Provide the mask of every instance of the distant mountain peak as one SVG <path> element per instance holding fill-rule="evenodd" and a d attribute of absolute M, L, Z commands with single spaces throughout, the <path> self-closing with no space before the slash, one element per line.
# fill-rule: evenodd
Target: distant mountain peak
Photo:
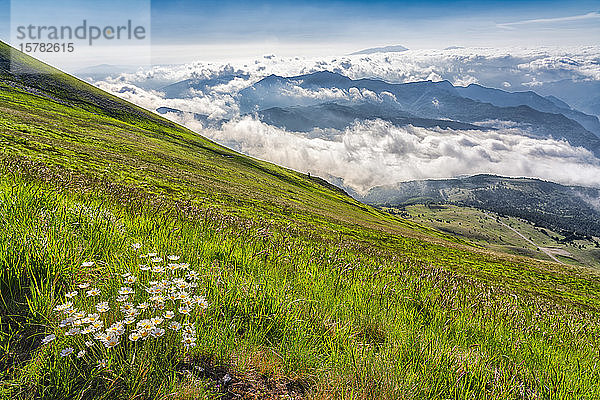
<path fill-rule="evenodd" d="M 363 50 L 352 53 L 350 54 L 352 55 L 371 54 L 375 53 L 398 52 L 403 52 L 409 50 L 409 49 L 403 46 L 399 45 L 394 45 L 392 46 L 378 47 L 365 49 Z"/>

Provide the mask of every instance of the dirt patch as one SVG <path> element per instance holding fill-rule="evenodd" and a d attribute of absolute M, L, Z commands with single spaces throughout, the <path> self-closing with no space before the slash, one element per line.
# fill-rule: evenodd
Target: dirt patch
<path fill-rule="evenodd" d="M 552 253 L 550 254 L 558 255 L 570 258 L 573 258 L 573 255 L 566 250 L 565 249 L 548 247 L 540 247 L 541 250 L 548 252 Z"/>
<path fill-rule="evenodd" d="M 179 392 L 180 396 L 174 398 L 190 398 L 188 394 L 194 391 L 194 386 L 208 384 L 209 389 L 218 392 L 221 400 L 246 399 L 282 399 L 297 400 L 304 399 L 307 391 L 307 383 L 282 377 L 274 377 L 254 372 L 235 372 L 231 367 L 215 365 L 207 360 L 196 360 L 179 364 L 177 370 L 184 379 L 185 383 Z"/>

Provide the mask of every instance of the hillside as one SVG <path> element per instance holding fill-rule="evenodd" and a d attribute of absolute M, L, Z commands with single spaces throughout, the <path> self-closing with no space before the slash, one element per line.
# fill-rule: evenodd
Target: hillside
<path fill-rule="evenodd" d="M 579 237 L 600 237 L 600 189 L 561 185 L 556 183 L 527 178 L 510 178 L 484 174 L 456 179 L 446 179 L 402 182 L 395 185 L 375 187 L 363 196 L 355 196 L 368 204 L 400 206 L 417 203 L 451 204 L 474 207 L 504 215 L 522 218 L 540 226 L 557 231 L 568 237 L 575 239 Z"/>
<path fill-rule="evenodd" d="M 19 74 L 12 73 L 8 62 L 9 47 L 0 43 L 0 290 L 0 397 L 21 399 L 100 398 L 104 399 L 283 398 L 593 398 L 600 396 L 597 333 L 600 328 L 600 277 L 592 270 L 486 250 L 467 241 L 359 203 L 320 179 L 237 154 L 159 116 L 139 108 L 17 52 Z"/>
<path fill-rule="evenodd" d="M 461 205 L 434 203 L 430 202 L 426 204 L 408 204 L 401 206 L 393 206 L 386 209 L 403 217 L 464 239 L 477 245 L 500 252 L 522 255 L 538 259 L 549 260 L 581 266 L 600 268 L 600 238 L 587 236 L 575 236 L 571 233 L 561 233 L 532 223 L 525 219 L 506 215 L 500 215 L 490 211 Z"/>

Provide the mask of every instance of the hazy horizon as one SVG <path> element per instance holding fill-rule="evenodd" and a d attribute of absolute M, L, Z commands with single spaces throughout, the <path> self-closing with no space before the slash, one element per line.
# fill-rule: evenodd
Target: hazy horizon
<path fill-rule="evenodd" d="M 317 2 L 263 1 L 250 4 L 240 1 L 137 1 L 124 8 L 122 3 L 114 1 L 91 5 L 81 1 L 65 0 L 40 5 L 40 1 L 24 0 L 14 1 L 0 0 L 0 39 L 10 43 L 11 11 L 26 10 L 26 18 L 34 19 L 40 15 L 47 19 L 48 7 L 58 15 L 68 15 L 73 25 L 86 16 L 98 17 L 120 15 L 124 18 L 149 17 L 152 64 L 178 64 L 196 61 L 220 61 L 256 57 L 268 54 L 287 56 L 318 57 L 328 55 L 344 55 L 367 48 L 395 45 L 401 45 L 413 50 L 426 49 L 441 49 L 452 46 L 475 47 L 519 47 L 595 45 L 600 34 L 600 1 L 567 2 L 547 1 L 497 1 L 481 3 L 472 1 L 427 1 L 416 4 L 402 1 L 364 1 L 330 2 L 324 5 Z M 57 67 L 69 70 L 103 64 L 91 51 L 80 51 L 58 62 Z M 114 46 L 111 55 L 127 61 L 132 50 Z M 135 65 L 124 61 L 118 65 Z"/>

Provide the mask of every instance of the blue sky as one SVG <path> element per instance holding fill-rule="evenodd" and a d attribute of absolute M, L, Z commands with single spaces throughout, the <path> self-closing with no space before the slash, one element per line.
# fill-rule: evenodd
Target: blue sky
<path fill-rule="evenodd" d="M 559 1 L 421 1 L 417 2 L 399 1 L 272 1 L 253 2 L 235 1 L 163 1 L 152 1 L 153 33 L 156 42 L 222 41 L 273 40 L 293 42 L 321 42 L 325 40 L 345 45 L 353 42 L 362 45 L 368 42 L 374 45 L 403 44 L 409 47 L 434 47 L 443 41 L 443 45 L 472 43 L 481 45 L 503 43 L 525 44 L 529 40 L 535 45 L 535 41 L 556 44 L 580 41 L 586 37 L 585 30 L 593 25 L 600 26 L 600 18 L 574 22 L 534 23 L 519 26 L 520 34 L 507 34 L 506 29 L 497 29 L 496 24 L 539 19 L 552 19 L 577 16 L 600 11 L 600 1 L 577 2 Z M 587 37 L 587 43 L 597 42 L 597 37 Z M 554 30 L 553 34 L 548 35 L 548 30 Z M 523 37 L 525 30 L 529 35 Z"/>
<path fill-rule="evenodd" d="M 441 48 L 454 45 L 463 46 L 549 46 L 597 44 L 600 37 L 600 0 L 592 1 L 403 1 L 261 1 L 255 2 L 231 0 L 198 1 L 184 0 L 171 1 L 152 0 L 151 5 L 153 50 L 160 61 L 184 62 L 188 52 L 195 48 L 207 58 L 219 58 L 255 52 L 259 54 L 274 53 L 282 55 L 322 55 L 334 52 L 348 52 L 367 47 L 400 44 L 410 48 Z M 0 39 L 9 40 L 10 0 L 0 0 Z M 123 4 L 123 0 L 95 1 L 94 3 L 114 12 Z M 58 0 L 51 3 L 58 14 L 64 1 Z"/>

